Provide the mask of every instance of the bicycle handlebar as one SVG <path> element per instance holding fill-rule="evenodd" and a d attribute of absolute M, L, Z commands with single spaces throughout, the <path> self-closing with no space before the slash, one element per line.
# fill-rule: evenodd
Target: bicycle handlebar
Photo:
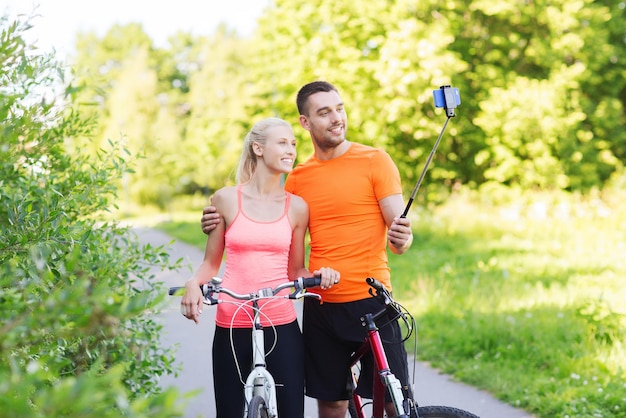
<path fill-rule="evenodd" d="M 319 295 L 312 293 L 308 294 L 304 292 L 305 289 L 321 285 L 321 277 L 301 277 L 293 281 L 283 283 L 273 288 L 265 288 L 246 294 L 239 294 L 227 288 L 221 286 L 222 279 L 218 277 L 213 277 L 210 283 L 200 285 L 204 298 L 203 304 L 212 305 L 220 302 L 211 296 L 215 293 L 225 293 L 236 299 L 243 300 L 249 300 L 272 297 L 284 289 L 292 288 L 295 290 L 287 296 L 290 299 L 297 299 L 308 296 L 320 298 Z M 175 295 L 184 287 L 169 287 L 168 295 Z"/>
<path fill-rule="evenodd" d="M 374 278 L 368 277 L 365 282 L 372 288 L 368 290 L 371 295 L 379 299 L 385 305 L 394 304 L 395 302 L 392 297 L 391 294 L 384 285 Z"/>
<path fill-rule="evenodd" d="M 383 304 L 384 308 L 379 312 L 372 315 L 375 322 L 387 314 L 397 315 L 400 317 L 404 317 L 405 315 L 401 306 L 393 299 L 391 294 L 384 285 L 374 278 L 369 277 L 365 279 L 367 283 L 370 286 L 369 293 Z"/>

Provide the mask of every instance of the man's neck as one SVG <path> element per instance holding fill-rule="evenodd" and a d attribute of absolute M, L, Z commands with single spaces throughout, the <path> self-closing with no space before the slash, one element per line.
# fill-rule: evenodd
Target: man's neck
<path fill-rule="evenodd" d="M 345 140 L 339 144 L 335 147 L 327 149 L 322 149 L 316 146 L 315 147 L 315 158 L 321 161 L 325 161 L 340 157 L 348 151 L 352 143 L 347 140 Z"/>

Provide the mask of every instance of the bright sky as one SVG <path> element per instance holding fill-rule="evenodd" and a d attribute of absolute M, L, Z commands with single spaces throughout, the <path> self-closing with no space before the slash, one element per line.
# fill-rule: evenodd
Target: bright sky
<path fill-rule="evenodd" d="M 25 38 L 45 50 L 57 50 L 60 59 L 72 52 L 76 33 L 80 31 L 94 31 L 101 37 L 115 23 L 123 24 L 133 22 L 141 23 L 145 31 L 158 46 L 166 45 L 167 37 L 179 31 L 191 32 L 196 35 L 211 34 L 221 21 L 243 34 L 249 34 L 256 25 L 256 19 L 271 0 L 110 0 L 102 1 L 80 0 L 3 0 L 0 10 L 0 15 L 7 15 L 13 17 L 20 13 L 30 15 L 36 6 L 35 14 L 41 16 L 32 20 L 34 28 L 25 33 Z"/>

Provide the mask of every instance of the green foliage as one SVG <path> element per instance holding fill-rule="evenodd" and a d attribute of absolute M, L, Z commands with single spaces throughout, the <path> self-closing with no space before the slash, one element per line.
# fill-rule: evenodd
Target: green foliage
<path fill-rule="evenodd" d="M 442 186 L 449 190 L 460 183 L 475 188 L 489 182 L 524 188 L 586 191 L 594 187 L 602 187 L 613 172 L 622 172 L 625 134 L 624 94 L 626 90 L 624 66 L 617 65 L 624 51 L 623 34 L 624 8 L 618 4 L 589 1 L 534 2 L 531 8 L 516 0 L 459 2 L 367 1 L 351 2 L 316 0 L 304 6 L 293 0 L 275 1 L 260 20 L 260 27 L 255 40 L 262 59 L 259 71 L 265 71 L 265 76 L 254 77 L 273 81 L 261 97 L 279 97 L 283 114 L 296 116 L 293 101 L 296 89 L 306 81 L 320 78 L 329 80 L 341 88 L 350 118 L 349 138 L 385 148 L 398 164 L 407 189 L 413 185 L 444 121 L 441 112 L 433 110 L 431 90 L 443 84 L 453 84 L 461 89 L 462 102 L 428 173 L 426 188 L 433 192 Z M 610 72 L 610 88 L 589 83 L 595 69 Z M 591 107 L 590 99 L 601 105 L 604 121 L 590 116 L 599 110 Z M 441 195 L 425 193 L 419 199 L 440 201 Z M 260 112 L 270 104 L 261 98 L 256 109 Z M 605 51 L 598 60 L 592 54 L 599 49 Z M 594 31 L 596 24 L 604 29 Z M 311 150 L 306 144 L 300 150 Z"/>
<path fill-rule="evenodd" d="M 604 185 L 611 173 L 624 169 L 620 159 L 624 151 L 625 131 L 617 126 L 624 126 L 624 65 L 616 65 L 626 48 L 624 41 L 616 42 L 615 36 L 623 38 L 624 8 L 614 2 L 582 1 L 534 2 L 532 7 L 521 7 L 517 0 L 494 3 L 485 1 L 474 2 L 463 14 L 464 20 L 457 20 L 459 35 L 452 47 L 471 65 L 462 76 L 472 81 L 464 90 L 466 97 L 477 97 L 476 107 L 472 104 L 463 110 L 483 132 L 478 132 L 484 144 L 472 161 L 480 167 L 486 180 L 528 188 L 586 190 Z M 599 106 L 603 110 L 611 109 L 603 120 L 593 117 Z M 601 75 L 609 72 L 609 82 Z"/>
<path fill-rule="evenodd" d="M 99 114 L 99 130 L 95 135 L 95 144 L 102 144 L 113 138 L 121 138 L 127 148 L 146 157 L 137 162 L 135 172 L 127 175 L 121 188 L 129 199 L 142 205 L 151 204 L 167 210 L 173 197 L 181 195 L 207 194 L 228 182 L 241 151 L 240 147 L 250 122 L 245 115 L 245 101 L 241 99 L 248 88 L 238 75 L 242 70 L 244 48 L 233 33 L 221 32 L 209 39 L 180 34 L 171 39 L 172 49 L 156 49 L 139 25 L 131 24 L 126 26 L 115 26 L 100 40 L 92 34 L 81 34 L 78 39 L 78 54 L 75 60 L 75 83 L 84 87 L 74 100 L 79 103 L 92 103 Z M 124 54 L 112 46 L 120 42 L 125 43 Z M 100 69 L 94 75 L 92 68 Z"/>
<path fill-rule="evenodd" d="M 173 372 L 172 353 L 161 349 L 158 337 L 161 327 L 154 318 L 162 300 L 162 290 L 149 274 L 149 266 L 169 267 L 165 248 L 141 247 L 133 232 L 117 225 L 97 222 L 97 214 L 111 207 L 117 196 L 116 182 L 128 168 L 123 151 L 114 143 L 94 157 L 81 151 L 88 142 L 93 124 L 64 103 L 65 97 L 58 93 L 64 84 L 60 67 L 48 57 L 37 55 L 21 36 L 31 23 L 2 19 L 0 43 L 1 70 L 0 105 L 2 141 L 0 151 L 0 315 L 0 409 L 8 416 L 48 417 L 53 416 L 178 416 L 175 391 L 162 392 L 157 383 L 160 375 Z"/>
<path fill-rule="evenodd" d="M 626 83 L 623 3 L 607 0 L 568 0 L 523 2 L 519 0 L 487 1 L 329 0 L 279 0 L 272 2 L 259 19 L 257 32 L 245 39 L 223 27 L 207 38 L 179 32 L 166 47 L 155 47 L 139 24 L 115 25 L 102 39 L 90 33 L 79 35 L 75 60 L 76 84 L 87 87 L 77 97 L 77 101 L 91 103 L 101 116 L 95 135 L 96 150 L 109 139 L 123 137 L 129 150 L 146 156 L 121 186 L 130 201 L 169 208 L 171 199 L 181 195 L 208 194 L 231 181 L 243 138 L 250 126 L 261 117 L 279 116 L 295 124 L 300 162 L 311 154 L 312 146 L 305 131 L 299 128 L 295 96 L 300 85 L 316 79 L 327 79 L 340 88 L 349 116 L 348 139 L 385 148 L 397 162 L 408 193 L 415 183 L 446 117 L 432 105 L 432 90 L 449 83 L 461 89 L 462 102 L 427 173 L 420 201 L 440 201 L 461 184 L 476 189 L 491 183 L 527 189 L 588 191 L 602 188 L 615 173 L 622 174 L 626 151 Z"/>
<path fill-rule="evenodd" d="M 241 151 L 244 138 L 248 130 L 257 120 L 258 116 L 250 116 L 246 108 L 249 104 L 251 86 L 245 77 L 248 70 L 245 42 L 226 30 L 221 29 L 210 38 L 199 38 L 195 44 L 197 49 L 192 58 L 196 68 L 188 77 L 190 91 L 186 98 L 189 111 L 184 138 L 185 144 L 185 158 L 177 163 L 184 176 L 179 180 L 190 189 L 187 193 L 195 191 L 193 186 L 213 190 L 234 182 L 234 174 Z"/>

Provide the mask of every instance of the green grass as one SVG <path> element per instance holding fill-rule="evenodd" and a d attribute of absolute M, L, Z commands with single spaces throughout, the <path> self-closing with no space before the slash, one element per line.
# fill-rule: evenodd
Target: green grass
<path fill-rule="evenodd" d="M 201 250 L 204 251 L 206 243 L 206 235 L 201 231 L 199 218 L 195 221 L 168 221 L 156 225 L 157 228 L 177 239 L 197 247 Z"/>
<path fill-rule="evenodd" d="M 446 205 L 427 212 L 423 211 L 413 220 L 415 240 L 410 252 L 401 256 L 390 254 L 395 296 L 416 316 L 419 335 L 418 357 L 465 382 L 488 391 L 509 404 L 525 409 L 538 417 L 626 417 L 626 210 L 605 207 L 598 201 L 566 201 L 541 205 L 543 196 L 531 198 L 532 204 L 517 203 L 499 207 L 473 204 L 467 199 L 451 199 Z M 163 222 L 158 227 L 180 239 L 204 248 L 205 239 L 197 221 Z"/>

